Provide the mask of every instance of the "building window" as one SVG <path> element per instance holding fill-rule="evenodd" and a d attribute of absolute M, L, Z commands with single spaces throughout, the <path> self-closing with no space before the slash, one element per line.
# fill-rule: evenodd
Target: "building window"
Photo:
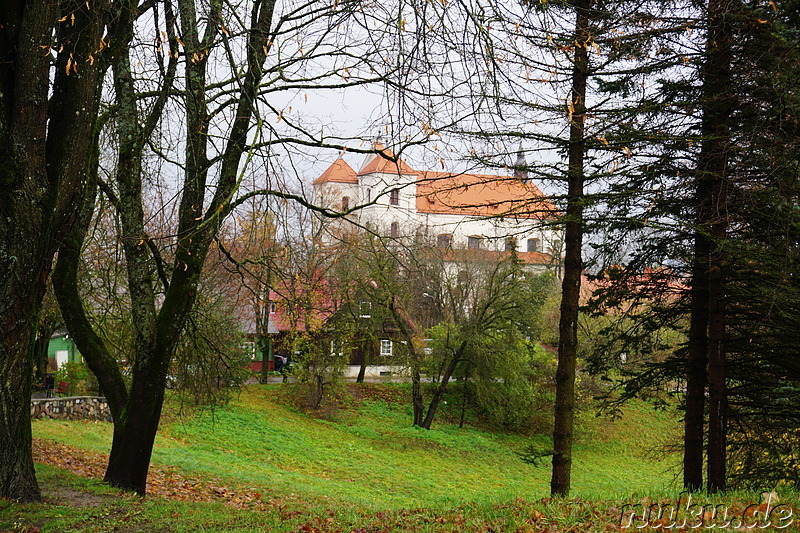
<path fill-rule="evenodd" d="M 390 196 L 389 200 L 391 205 L 399 205 L 399 192 L 398 188 L 390 191 Z"/>
<path fill-rule="evenodd" d="M 478 236 L 469 236 L 468 239 L 468 248 L 471 249 L 479 249 L 481 248 L 481 244 L 482 238 Z"/>
<path fill-rule="evenodd" d="M 359 318 L 371 318 L 372 305 L 370 301 L 361 301 L 359 307 Z"/>
<path fill-rule="evenodd" d="M 540 240 L 538 239 L 532 238 L 527 240 L 527 251 L 530 252 L 540 252 Z"/>
<path fill-rule="evenodd" d="M 332 339 L 330 345 L 330 357 L 341 357 L 343 354 L 343 341 L 340 339 Z"/>
<path fill-rule="evenodd" d="M 437 246 L 443 248 L 450 248 L 452 244 L 452 234 L 439 234 L 437 237 Z"/>
<path fill-rule="evenodd" d="M 371 188 L 367 188 L 367 190 L 366 199 L 367 203 L 371 202 L 372 193 L 372 189 Z"/>
<path fill-rule="evenodd" d="M 393 352 L 393 344 L 391 340 L 387 339 L 380 339 L 380 356 L 393 356 L 392 350 Z"/>
<path fill-rule="evenodd" d="M 350 200 L 349 196 L 343 196 L 341 200 L 341 211 L 345 211 L 349 210 L 350 204 Z"/>
<path fill-rule="evenodd" d="M 241 345 L 242 350 L 244 354 L 248 360 L 256 360 L 257 353 L 256 348 L 255 342 L 246 342 Z"/>
<path fill-rule="evenodd" d="M 270 302 L 269 307 L 269 313 L 272 314 L 276 313 L 277 309 L 276 303 L 274 302 Z"/>
<path fill-rule="evenodd" d="M 390 236 L 393 237 L 398 237 L 399 235 L 399 223 L 395 221 L 390 224 Z"/>
<path fill-rule="evenodd" d="M 467 283 L 469 279 L 469 275 L 467 271 L 466 270 L 462 270 L 458 272 L 457 277 L 458 283 L 462 284 L 466 284 Z"/>
<path fill-rule="evenodd" d="M 517 246 L 517 239 L 513 237 L 510 237 L 505 240 L 505 251 L 511 251 L 516 250 Z"/>

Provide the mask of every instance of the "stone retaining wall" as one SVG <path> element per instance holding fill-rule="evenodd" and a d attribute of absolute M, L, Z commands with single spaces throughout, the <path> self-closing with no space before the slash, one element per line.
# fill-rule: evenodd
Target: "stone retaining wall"
<path fill-rule="evenodd" d="M 111 421 L 112 419 L 105 397 L 83 396 L 53 398 L 31 399 L 31 418 L 76 419 L 81 419 Z"/>

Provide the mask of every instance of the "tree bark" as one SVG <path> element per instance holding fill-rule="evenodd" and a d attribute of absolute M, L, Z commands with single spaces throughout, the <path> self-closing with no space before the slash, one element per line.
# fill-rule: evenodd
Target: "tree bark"
<path fill-rule="evenodd" d="M 97 65 L 88 58 L 97 55 L 104 25 L 102 6 L 89 1 L 89 9 L 81 8 L 86 2 L 29 2 L 6 0 L 0 8 L 0 302 L 0 394 L 0 498 L 33 501 L 41 498 L 33 467 L 31 449 L 30 397 L 33 366 L 33 329 L 42 300 L 56 247 L 74 220 L 77 200 L 82 193 L 87 150 L 96 109 Z M 55 69 L 51 78 L 51 49 L 54 33 L 56 45 Z"/>
<path fill-rule="evenodd" d="M 572 3 L 576 13 L 574 56 L 570 105 L 570 135 L 568 149 L 568 167 L 567 176 L 568 186 L 567 207 L 565 219 L 565 241 L 564 272 L 559 329 L 559 349 L 556 376 L 556 396 L 554 410 L 554 431 L 553 435 L 554 451 L 552 462 L 551 495 L 568 497 L 570 488 L 575 398 L 575 379 L 577 352 L 577 329 L 582 263 L 584 163 L 585 147 L 586 90 L 589 71 L 590 10 L 593 0 L 577 0 Z"/>
<path fill-rule="evenodd" d="M 724 242 L 727 237 L 728 223 L 728 150 L 731 144 L 730 126 L 732 109 L 731 85 L 733 81 L 731 72 L 733 32 L 730 21 L 735 0 L 708 0 L 708 32 L 706 42 L 706 61 L 703 68 L 703 145 L 701 149 L 700 171 L 709 183 L 708 208 L 703 211 L 710 217 L 702 223 L 711 233 L 711 245 L 708 263 L 708 364 L 709 414 L 707 460 L 707 490 L 711 493 L 724 490 L 726 485 L 727 409 L 727 393 L 724 345 L 725 325 L 724 296 L 725 292 Z"/>
<path fill-rule="evenodd" d="M 683 480 L 684 488 L 690 491 L 701 490 L 703 483 L 703 458 L 707 353 L 708 340 L 707 336 L 708 322 L 708 259 L 710 244 L 706 235 L 697 229 L 695 236 L 691 288 L 690 324 L 687 352 L 685 416 L 684 421 L 684 441 Z M 698 199 L 703 191 L 698 188 Z"/>

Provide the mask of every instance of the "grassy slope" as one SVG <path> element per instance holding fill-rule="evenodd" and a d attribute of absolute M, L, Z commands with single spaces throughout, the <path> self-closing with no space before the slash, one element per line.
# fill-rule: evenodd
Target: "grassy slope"
<path fill-rule="evenodd" d="M 528 499 L 546 496 L 549 490 L 549 464 L 535 467 L 522 463 L 515 455 L 529 440 L 516 436 L 494 434 L 472 428 L 459 429 L 452 424 L 438 423 L 430 432 L 409 426 L 410 413 L 406 405 L 369 400 L 341 413 L 337 422 L 319 420 L 303 415 L 277 401 L 279 391 L 272 387 L 251 386 L 229 407 L 167 424 L 157 440 L 153 463 L 174 466 L 190 474 L 213 477 L 237 486 L 257 487 L 275 495 L 298 493 L 309 499 L 332 498 L 340 502 L 382 509 L 454 505 L 466 502 L 492 503 L 520 497 Z M 573 483 L 575 496 L 598 497 L 630 493 L 632 489 L 644 492 L 664 491 L 673 479 L 667 471 L 679 459 L 673 456 L 658 462 L 644 456 L 663 437 L 675 434 L 676 420 L 638 404 L 617 421 L 588 418 L 576 446 Z M 111 427 L 105 424 L 46 421 L 34 422 L 34 435 L 104 453 L 110 445 Z"/>
<path fill-rule="evenodd" d="M 431 432 L 409 427 L 410 412 L 405 402 L 370 400 L 356 402 L 337 416 L 337 422 L 318 421 L 285 406 L 280 387 L 252 386 L 226 409 L 180 418 L 170 408 L 152 456 L 155 469 L 180 472 L 198 481 L 197 501 L 151 497 L 144 499 L 115 491 L 98 480 L 81 477 L 54 466 L 37 465 L 37 473 L 46 497 L 45 503 L 22 505 L 0 500 L 0 532 L 122 531 L 317 532 L 335 533 L 448 532 L 619 531 L 620 509 L 627 503 L 673 503 L 678 492 L 667 469 L 679 460 L 675 455 L 654 463 L 646 453 L 676 437 L 677 419 L 637 403 L 627 408 L 622 419 L 611 421 L 582 416 L 574 466 L 574 500 L 548 499 L 549 464 L 533 467 L 522 463 L 515 454 L 530 440 L 516 436 L 495 434 L 469 427 L 462 429 L 440 421 Z M 34 436 L 94 452 L 107 453 L 111 438 L 110 424 L 40 420 L 34 422 Z M 759 495 L 729 494 L 705 499 L 740 512 Z M 361 393 L 390 400 L 403 394 L 402 388 L 374 387 Z M 458 413 L 452 404 L 443 407 L 443 418 L 456 418 Z M 218 496 L 213 487 L 229 487 L 229 496 Z M 791 493 L 786 496 L 796 512 L 798 495 Z"/>

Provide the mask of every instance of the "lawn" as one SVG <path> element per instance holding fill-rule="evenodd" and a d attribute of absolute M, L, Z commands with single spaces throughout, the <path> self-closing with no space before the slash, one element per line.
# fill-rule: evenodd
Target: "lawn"
<path fill-rule="evenodd" d="M 619 419 L 597 418 L 589 411 L 581 415 L 575 451 L 572 500 L 549 500 L 549 461 L 539 466 L 525 464 L 517 455 L 532 439 L 488 430 L 469 423 L 463 430 L 446 420 L 456 418 L 446 407 L 442 419 L 430 432 L 412 427 L 403 385 L 370 385 L 355 389 L 358 399 L 349 402 L 328 420 L 311 417 L 291 407 L 281 386 L 249 386 L 229 405 L 211 412 L 190 410 L 180 416 L 172 403 L 156 442 L 150 483 L 155 495 L 144 500 L 114 491 L 98 481 L 111 440 L 111 424 L 34 420 L 33 433 L 48 459 L 36 467 L 48 503 L 31 505 L 6 504 L 0 515 L 0 529 L 40 531 L 172 530 L 177 531 L 489 531 L 564 530 L 589 531 L 613 526 L 624 503 L 638 503 L 644 498 L 672 498 L 679 492 L 674 478 L 680 456 L 660 453 L 663 446 L 679 438 L 679 423 L 674 413 L 656 411 L 644 404 L 631 404 Z M 735 495 L 737 505 L 758 498 L 754 495 Z M 546 437 L 535 437 L 545 446 Z"/>

